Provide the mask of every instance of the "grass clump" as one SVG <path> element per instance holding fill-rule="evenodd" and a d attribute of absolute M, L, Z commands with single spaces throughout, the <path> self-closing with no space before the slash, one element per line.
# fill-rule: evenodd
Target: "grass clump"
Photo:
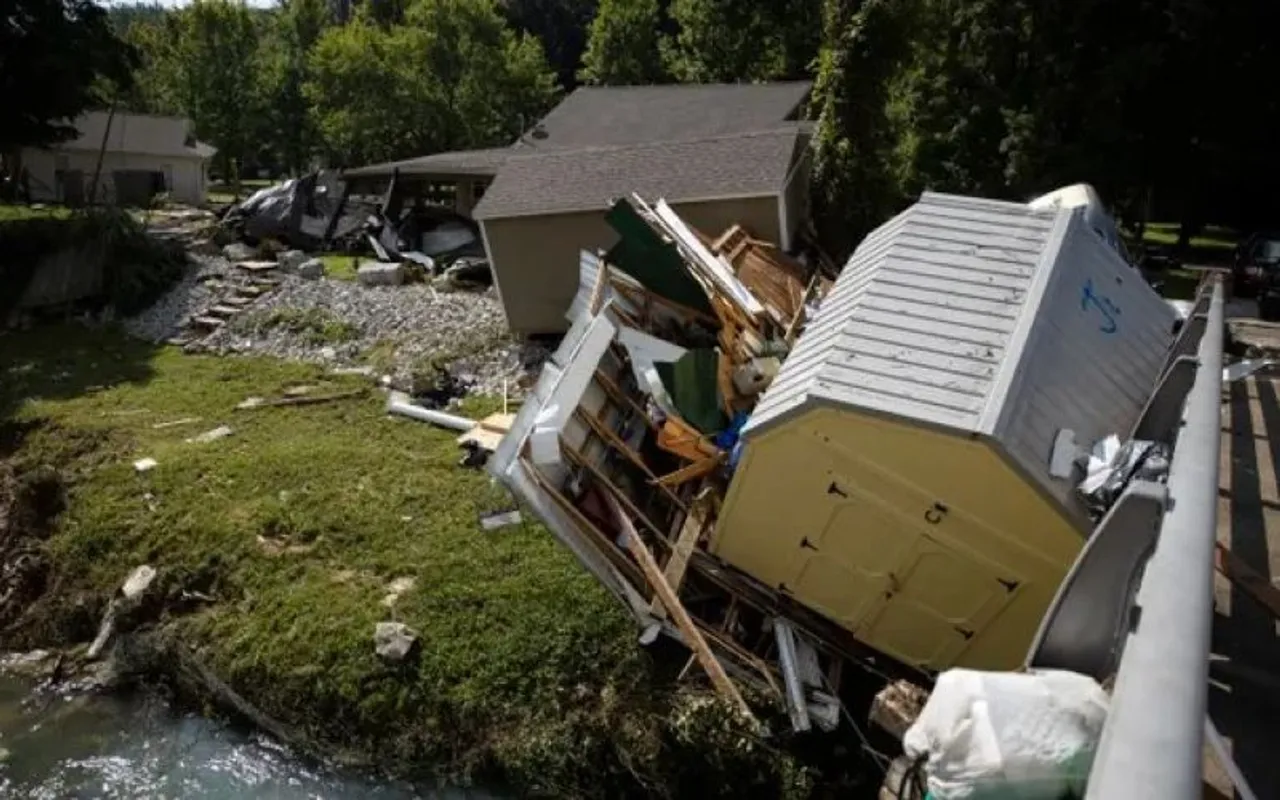
<path fill-rule="evenodd" d="M 342 319 L 324 308 L 314 307 L 308 308 L 280 307 L 269 311 L 261 321 L 262 328 L 278 328 L 299 335 L 310 344 L 316 345 L 329 344 L 338 344 L 358 338 L 360 331 L 358 326 Z"/>
<path fill-rule="evenodd" d="M 0 453 L 18 472 L 55 468 L 63 481 L 66 503 L 42 543 L 49 560 L 48 589 L 6 631 L 8 647 L 57 644 L 91 637 L 97 614 L 125 575 L 140 563 L 154 565 L 167 585 L 207 593 L 214 602 L 160 621 L 244 697 L 325 752 L 408 776 L 493 780 L 523 795 L 570 797 L 804 795 L 810 780 L 791 759 L 735 728 L 704 691 L 674 691 L 667 669 L 636 646 L 634 625 L 618 604 L 535 521 L 484 533 L 476 519 L 494 492 L 486 474 L 457 467 L 456 433 L 387 414 L 375 394 L 317 405 L 233 410 L 245 396 L 272 396 L 302 382 L 341 392 L 361 379 L 329 376 L 316 366 L 249 358 L 190 356 L 104 332 L 65 326 L 0 337 L 6 356 L 0 377 Z M 389 619 L 405 622 L 421 636 L 418 655 L 405 664 L 385 664 L 373 653 L 374 624 Z M 184 440 L 223 423 L 234 435 L 203 445 Z M 413 587 L 384 606 L 391 581 L 412 577 Z M 131 462 L 146 456 L 158 460 L 155 469 L 137 474 Z M 462 413 L 479 414 L 493 406 L 467 400 Z M 155 425 L 193 417 L 199 422 L 169 427 Z"/>

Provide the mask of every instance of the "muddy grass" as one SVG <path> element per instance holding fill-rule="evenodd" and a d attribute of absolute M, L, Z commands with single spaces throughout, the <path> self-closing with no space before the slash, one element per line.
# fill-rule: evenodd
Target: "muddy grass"
<path fill-rule="evenodd" d="M 108 597 L 133 567 L 146 563 L 159 569 L 167 610 L 153 625 L 181 641 L 244 697 L 324 754 L 410 776 L 434 775 L 452 780 L 495 779 L 522 794 L 569 796 L 805 796 L 812 777 L 773 746 L 740 734 L 702 688 L 676 687 L 666 666 L 636 645 L 636 630 L 618 605 L 535 523 L 483 533 L 476 517 L 508 502 L 482 472 L 460 469 L 453 433 L 385 414 L 379 393 L 320 405 L 233 410 L 247 396 L 272 396 L 303 383 L 327 392 L 357 387 L 361 379 L 328 377 L 315 367 L 264 360 L 198 357 L 135 342 L 111 331 L 66 327 L 0 336 L 0 479 L 19 510 L 0 520 L 0 555 L 10 569 L 15 545 L 38 560 L 39 576 L 22 585 L 20 602 L 0 605 L 5 647 L 68 645 L 89 639 Z M 421 635 L 422 648 L 408 664 L 388 665 L 374 656 L 374 623 L 390 619 L 405 622 Z M 199 445 L 184 440 L 225 423 L 234 435 Z M 137 473 L 132 462 L 148 456 L 159 465 Z M 474 401 L 464 413 L 485 414 L 493 405 Z M 401 593 L 385 605 L 392 583 L 402 578 Z M 194 593 L 213 602 L 180 603 Z"/>

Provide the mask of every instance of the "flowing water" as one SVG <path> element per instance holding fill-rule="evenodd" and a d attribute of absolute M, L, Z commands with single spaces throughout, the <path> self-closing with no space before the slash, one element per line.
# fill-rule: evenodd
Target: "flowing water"
<path fill-rule="evenodd" d="M 493 797 L 487 793 L 454 789 L 434 790 L 349 775 L 308 764 L 261 736 L 249 735 L 201 717 L 176 713 L 157 700 L 143 697 L 78 696 L 69 698 L 45 693 L 32 694 L 30 682 L 0 674 L 0 798 L 64 800 L 68 798 L 149 798 L 215 800 L 238 798 L 269 798 L 273 800 L 298 800 L 362 798 L 456 800 Z"/>

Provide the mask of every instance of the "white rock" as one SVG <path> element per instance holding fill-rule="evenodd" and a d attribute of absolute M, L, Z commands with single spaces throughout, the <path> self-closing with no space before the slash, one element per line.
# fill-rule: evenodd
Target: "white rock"
<path fill-rule="evenodd" d="M 403 265 L 398 263 L 386 263 L 375 261 L 366 261 L 361 264 L 357 271 L 358 281 L 365 286 L 401 285 L 404 281 L 405 275 L 405 269 Z"/>
<path fill-rule="evenodd" d="M 248 261 L 256 259 L 258 254 L 256 249 L 246 244 L 239 242 L 235 242 L 225 246 L 222 251 L 224 257 L 233 262 L 239 262 Z"/>
<path fill-rule="evenodd" d="M 300 264 L 295 268 L 295 272 L 299 277 L 310 280 L 319 279 L 325 275 L 325 266 L 323 261 L 318 258 L 312 258 Z"/>
<path fill-rule="evenodd" d="M 223 425 L 185 440 L 188 443 L 196 443 L 200 444 L 212 442 L 231 435 L 234 431 L 229 426 Z"/>
<path fill-rule="evenodd" d="M 277 261 L 285 272 L 295 272 L 298 267 L 312 259 L 308 254 L 300 250 L 286 250 L 277 255 Z"/>
<path fill-rule="evenodd" d="M 409 656 L 417 642 L 417 634 L 405 624 L 397 622 L 378 622 L 374 633 L 375 650 L 378 656 L 389 661 L 396 662 L 402 661 Z"/>
<path fill-rule="evenodd" d="M 126 599 L 131 600 L 138 598 L 149 588 L 156 576 L 156 570 L 148 565 L 143 565 L 134 569 L 121 587 L 121 593 Z"/>
<path fill-rule="evenodd" d="M 159 465 L 155 458 L 147 457 L 138 460 L 134 462 L 134 467 L 136 472 L 141 473 L 149 471 Z"/>

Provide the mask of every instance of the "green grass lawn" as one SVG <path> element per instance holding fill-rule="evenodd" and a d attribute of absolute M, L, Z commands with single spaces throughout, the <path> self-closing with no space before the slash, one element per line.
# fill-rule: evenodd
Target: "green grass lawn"
<path fill-rule="evenodd" d="M 1190 239 L 1189 246 L 1192 250 L 1212 250 L 1230 251 L 1234 249 L 1239 237 L 1237 232 L 1229 228 L 1211 225 L 1206 227 L 1201 234 Z M 1158 245 L 1173 246 L 1178 242 L 1179 223 L 1149 223 L 1145 228 L 1143 238 L 1144 242 Z"/>
<path fill-rule="evenodd" d="M 320 257 L 324 264 L 326 277 L 342 280 L 353 281 L 357 279 L 357 266 L 362 257 L 339 253 L 321 253 Z"/>
<path fill-rule="evenodd" d="M 620 607 L 536 521 L 484 533 L 477 516 L 511 502 L 482 472 L 457 467 L 456 433 L 386 414 L 380 392 L 320 405 L 234 410 L 247 396 L 276 396 L 289 387 L 307 383 L 326 393 L 362 387 L 361 379 L 327 377 L 319 367 L 259 359 L 185 355 L 106 332 L 69 326 L 0 335 L 0 463 L 19 477 L 58 475 L 66 500 L 43 545 L 51 560 L 49 590 L 23 611 L 6 646 L 62 644 L 89 638 L 110 594 L 137 564 L 153 565 L 171 596 L 182 588 L 207 593 L 215 602 L 201 610 L 171 615 L 163 622 L 251 702 L 328 751 L 403 773 L 494 776 L 524 794 L 613 797 L 641 793 L 646 782 L 678 795 L 727 796 L 756 790 L 774 797 L 807 785 L 791 760 L 769 747 L 733 738 L 703 690 L 676 689 L 666 671 L 635 643 L 636 629 Z M 418 631 L 422 645 L 416 661 L 386 665 L 373 652 L 374 623 L 394 619 Z M 199 445 L 184 440 L 224 423 L 235 430 L 230 437 Z M 383 604 L 391 583 L 404 577 L 415 584 L 390 606 Z M 476 416 L 494 410 L 497 400 L 473 400 L 462 411 Z M 155 469 L 137 474 L 132 462 L 148 456 L 159 461 Z"/>
<path fill-rule="evenodd" d="M 40 204 L 35 207 L 25 204 L 0 203 L 0 223 L 36 219 L 50 218 L 55 219 L 64 219 L 70 216 L 72 210 L 64 206 Z"/>

